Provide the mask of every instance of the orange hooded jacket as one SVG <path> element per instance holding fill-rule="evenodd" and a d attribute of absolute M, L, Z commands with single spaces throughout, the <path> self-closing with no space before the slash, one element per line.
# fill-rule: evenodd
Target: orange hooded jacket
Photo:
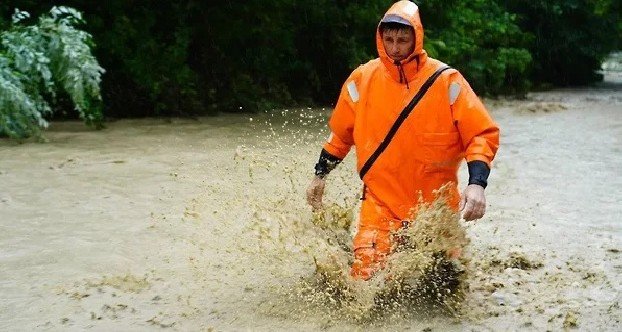
<path fill-rule="evenodd" d="M 421 193 L 425 202 L 433 200 L 433 191 L 448 182 L 453 182 L 452 193 L 454 198 L 451 203 L 456 209 L 459 199 L 457 184 L 457 171 L 463 158 L 468 162 L 478 160 L 485 162 L 489 168 L 497 150 L 499 142 L 499 129 L 467 82 L 458 71 L 451 69 L 442 73 L 406 119 L 384 151 L 362 179 L 366 188 L 365 194 L 373 196 L 374 200 L 387 207 L 392 219 L 405 220 L 411 208 L 415 206 Z M 386 12 L 385 18 L 392 16 L 408 21 L 415 31 L 415 46 L 412 54 L 397 64 L 385 52 L 379 28 L 376 33 L 376 43 L 379 57 L 355 69 L 344 84 L 329 123 L 331 134 L 323 148 L 330 154 L 340 159 L 345 157 L 354 144 L 356 151 L 358 172 L 381 143 L 403 108 L 409 103 L 425 81 L 439 68 L 446 64 L 428 57 L 423 47 L 424 34 L 417 5 L 409 1 L 398 1 Z"/>

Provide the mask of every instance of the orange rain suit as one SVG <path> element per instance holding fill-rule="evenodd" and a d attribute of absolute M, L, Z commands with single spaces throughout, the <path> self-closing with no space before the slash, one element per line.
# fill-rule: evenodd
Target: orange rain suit
<path fill-rule="evenodd" d="M 485 162 L 489 168 L 497 150 L 499 142 L 499 129 L 467 82 L 458 71 L 451 69 L 442 73 L 406 119 L 384 151 L 363 178 L 364 190 L 358 229 L 353 241 L 354 257 L 351 273 L 355 278 L 368 279 L 381 268 L 392 248 L 391 233 L 399 229 L 421 195 L 426 202 L 433 201 L 433 191 L 448 182 L 452 182 L 452 206 L 457 209 L 459 198 L 457 186 L 457 172 L 463 157 L 468 162 L 476 160 Z M 331 134 L 324 147 L 327 152 L 341 160 L 347 155 L 352 145 L 356 147 L 357 165 L 358 172 L 380 144 L 402 110 L 413 98 L 422 85 L 443 63 L 429 57 L 423 48 L 423 29 L 416 4 L 409 1 L 398 1 L 384 15 L 406 19 L 414 29 L 416 38 L 413 53 L 397 64 L 385 52 L 380 32 L 376 31 L 376 43 L 379 57 L 355 69 L 344 84 L 329 123 Z"/>

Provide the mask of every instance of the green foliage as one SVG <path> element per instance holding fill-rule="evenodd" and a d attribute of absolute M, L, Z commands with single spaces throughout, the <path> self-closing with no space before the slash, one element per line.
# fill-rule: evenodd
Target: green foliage
<path fill-rule="evenodd" d="M 107 6 L 92 6 L 89 26 L 101 47 L 97 50 L 98 57 L 109 70 L 110 80 L 104 83 L 105 97 L 111 102 L 107 106 L 107 113 L 112 116 L 161 115 L 179 115 L 199 112 L 201 108 L 197 87 L 199 83 L 197 73 L 189 64 L 190 43 L 193 37 L 190 16 L 194 9 L 184 2 L 163 2 L 151 7 L 150 1 L 123 1 L 110 1 Z"/>
<path fill-rule="evenodd" d="M 526 74 L 530 67 L 532 59 L 526 48 L 528 36 L 521 32 L 515 21 L 515 15 L 508 13 L 494 1 L 476 0 L 432 0 L 420 2 L 420 12 L 426 33 L 425 47 L 431 56 L 439 59 L 461 70 L 476 91 L 489 94 L 508 93 L 523 93 L 529 86 L 529 82 Z"/>
<path fill-rule="evenodd" d="M 10 60 L 4 55 L 0 55 L 0 135 L 8 135 L 12 137 L 25 137 L 38 134 L 41 127 L 47 127 L 47 123 L 43 117 L 50 113 L 50 108 L 39 94 L 31 95 L 27 92 L 32 89 L 28 84 L 24 84 L 23 81 L 27 81 L 23 74 L 10 68 Z"/>
<path fill-rule="evenodd" d="M 363 1 L 351 2 L 320 0 L 311 2 L 301 1 L 267 1 L 256 0 L 245 2 L 244 6 L 218 3 L 197 4 L 198 11 L 206 14 L 199 20 L 208 24 L 198 25 L 195 34 L 202 37 L 192 44 L 197 49 L 196 67 L 203 79 L 201 95 L 215 97 L 206 101 L 209 110 L 253 110 L 269 108 L 276 105 L 319 102 L 324 103 L 334 102 L 343 81 L 352 69 L 373 57 L 375 51 L 370 47 L 373 43 L 374 30 L 380 16 L 379 1 Z"/>
<path fill-rule="evenodd" d="M 297 94 L 301 94 L 305 91 L 310 91 L 312 99 L 324 103 L 334 103 L 344 81 L 353 69 L 377 56 L 375 40 L 375 31 L 378 23 L 388 5 L 387 1 L 367 0 L 359 1 L 322 1 L 320 6 L 310 2 L 298 2 L 294 12 L 304 13 L 304 20 L 299 22 L 295 28 L 296 33 L 298 56 L 302 61 L 306 61 L 310 74 L 315 80 L 310 82 L 315 84 L 305 87 L 305 77 L 300 77 L 295 83 L 304 88 Z"/>
<path fill-rule="evenodd" d="M 284 0 L 213 1 L 193 0 L 168 1 L 132 0 L 111 0 L 104 2 L 76 0 L 64 0 L 64 4 L 80 9 L 90 24 L 85 27 L 97 42 L 96 56 L 108 71 L 102 86 L 106 115 L 113 117 L 210 114 L 226 111 L 245 111 L 264 110 L 283 105 L 334 103 L 344 79 L 358 65 L 377 56 L 374 35 L 378 21 L 393 0 L 324 0 L 306 1 Z M 459 69 L 478 92 L 486 94 L 523 93 L 532 85 L 552 84 L 580 84 L 592 81 L 604 55 L 621 46 L 620 39 L 622 35 L 621 0 L 541 0 L 528 2 L 515 0 L 420 0 L 419 4 L 426 33 L 425 47 L 430 55 Z M 10 26 L 10 13 L 16 5 L 35 13 L 40 13 L 55 0 L 5 0 L 0 3 L 0 28 Z M 46 80 L 33 68 L 37 74 L 38 86 L 45 90 Z M 52 77 L 57 76 L 50 62 Z M 8 82 L 13 82 L 24 73 L 18 75 Z"/>
<path fill-rule="evenodd" d="M 521 29 L 533 37 L 528 48 L 534 59 L 534 69 L 530 78 L 537 83 L 551 83 L 555 85 L 571 85 L 584 84 L 600 80 L 599 76 L 595 74 L 605 57 L 611 52 L 622 47 L 622 0 L 546 0 L 525 2 L 525 1 L 514 0 L 507 2 L 509 10 L 518 14 Z"/>
<path fill-rule="evenodd" d="M 69 7 L 53 7 L 47 15 L 42 15 L 36 25 L 23 25 L 30 16 L 27 12 L 15 10 L 10 28 L 0 34 L 0 134 L 21 138 L 40 135 L 40 129 L 48 126 L 46 119 L 53 112 L 48 100 L 55 101 L 58 90 L 68 95 L 80 117 L 89 125 L 100 126 L 102 121 L 101 100 L 99 84 L 104 71 L 92 55 L 90 49 L 90 35 L 74 26 L 83 23 L 81 13 Z"/>

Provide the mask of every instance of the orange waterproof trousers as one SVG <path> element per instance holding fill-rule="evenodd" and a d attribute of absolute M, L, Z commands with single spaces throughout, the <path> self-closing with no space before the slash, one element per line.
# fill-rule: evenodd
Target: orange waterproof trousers
<path fill-rule="evenodd" d="M 362 203 L 358 230 L 353 240 L 354 260 L 350 272 L 352 277 L 367 280 L 371 278 L 375 272 L 383 268 L 387 258 L 393 249 L 394 242 L 391 235 L 402 227 L 402 221 L 396 218 L 391 211 L 372 195 L 366 191 L 365 198 Z"/>
<path fill-rule="evenodd" d="M 394 214 L 377 198 L 366 188 L 360 214 L 358 230 L 353 240 L 354 260 L 352 264 L 350 273 L 352 277 L 359 279 L 366 280 L 370 279 L 377 271 L 383 269 L 389 255 L 393 252 L 398 241 L 394 234 L 404 226 L 404 221 L 400 219 Z M 462 249 L 458 247 L 456 248 L 451 248 L 446 252 L 447 258 L 454 259 L 460 257 Z M 449 202 L 450 206 L 457 212 L 459 196 L 452 195 Z"/>

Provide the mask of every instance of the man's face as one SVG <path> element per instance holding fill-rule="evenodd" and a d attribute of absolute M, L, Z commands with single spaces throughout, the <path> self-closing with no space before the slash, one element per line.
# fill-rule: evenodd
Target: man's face
<path fill-rule="evenodd" d="M 396 61 L 400 61 L 404 59 L 413 52 L 415 44 L 415 38 L 414 33 L 412 29 L 402 29 L 400 30 L 384 30 L 382 33 L 382 39 L 385 50 L 388 55 L 392 60 Z"/>

